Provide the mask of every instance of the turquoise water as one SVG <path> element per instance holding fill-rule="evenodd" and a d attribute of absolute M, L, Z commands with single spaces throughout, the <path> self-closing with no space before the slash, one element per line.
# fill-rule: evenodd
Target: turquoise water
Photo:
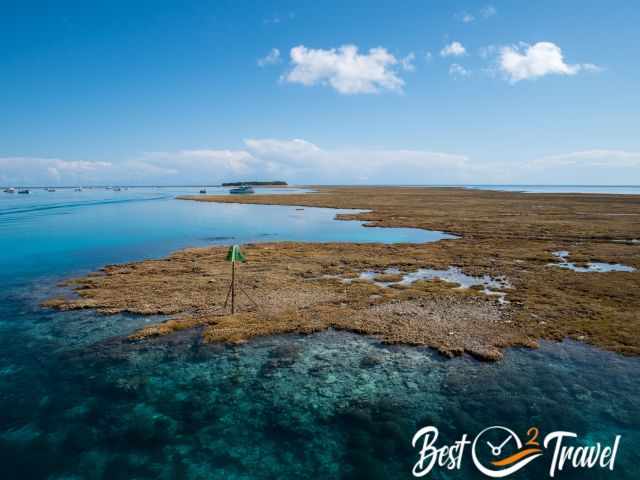
<path fill-rule="evenodd" d="M 62 274 L 99 266 L 108 263 L 156 257 L 187 246 L 291 240 L 375 242 L 422 242 L 454 237 L 439 233 L 413 229 L 361 228 L 362 222 L 334 221 L 336 213 L 355 211 L 325 209 L 231 204 L 227 205 L 174 200 L 178 194 L 197 194 L 198 188 L 132 188 L 121 192 L 94 189 L 79 192 L 64 188 L 53 192 L 34 189 L 30 195 L 0 193 L 0 264 L 4 266 L 0 272 L 0 278 L 7 277 L 13 281 L 23 278 L 28 279 L 39 274 Z M 282 193 L 283 189 L 256 189 L 257 193 Z M 209 193 L 226 193 L 227 189 L 208 188 Z"/>
<path fill-rule="evenodd" d="M 35 192 L 30 197 L 0 196 L 0 426 L 0 460 L 4 479 L 152 479 L 409 478 L 417 456 L 410 441 L 418 427 L 437 425 L 445 441 L 452 442 L 465 433 L 473 435 L 490 425 L 504 425 L 522 434 L 532 424 L 544 431 L 573 430 L 587 443 L 611 443 L 615 434 L 623 435 L 614 470 L 564 471 L 556 478 L 601 478 L 634 479 L 639 477 L 640 360 L 605 352 L 575 342 L 543 343 L 539 350 L 510 349 L 501 363 L 485 364 L 466 357 L 447 360 L 427 349 L 385 346 L 367 337 L 331 331 L 309 336 L 290 335 L 258 339 L 241 346 L 202 345 L 196 331 L 140 344 L 127 343 L 122 336 L 154 319 L 128 315 L 100 316 L 90 311 L 60 313 L 39 308 L 40 301 L 59 292 L 57 281 L 110 263 L 160 256 L 184 246 L 253 241 L 293 240 L 419 242 L 437 240 L 442 234 L 405 229 L 372 229 L 355 222 L 334 221 L 334 210 L 287 207 L 220 205 L 172 200 L 175 194 L 188 193 L 185 189 L 132 189 L 120 192 L 96 191 Z M 460 471 L 435 470 L 428 479 L 481 478 L 466 455 Z M 510 478 L 544 478 L 548 463 L 540 459 Z"/>

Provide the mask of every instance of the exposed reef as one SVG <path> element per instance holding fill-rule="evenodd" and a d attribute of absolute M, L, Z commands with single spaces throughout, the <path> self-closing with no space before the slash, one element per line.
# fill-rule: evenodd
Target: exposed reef
<path fill-rule="evenodd" d="M 557 250 L 570 250 L 576 264 L 595 262 L 618 263 L 640 268 L 639 246 L 619 241 L 640 236 L 638 215 L 610 215 L 614 213 L 637 214 L 640 210 L 640 197 L 584 194 L 527 194 L 448 188 L 314 187 L 317 193 L 243 197 L 201 196 L 187 199 L 232 203 L 274 204 L 363 209 L 363 213 L 340 215 L 341 219 L 365 220 L 369 226 L 426 228 L 456 234 L 463 238 L 426 244 L 356 244 L 274 243 L 245 246 L 248 262 L 239 268 L 243 292 L 239 293 L 239 313 L 233 316 L 222 310 L 229 281 L 229 264 L 224 261 L 225 248 L 217 247 L 179 251 L 165 259 L 105 267 L 101 273 L 69 282 L 79 298 L 53 299 L 45 305 L 60 309 L 94 308 L 105 315 L 123 311 L 142 314 L 166 314 L 173 318 L 133 333 L 130 338 L 136 340 L 198 327 L 207 342 L 240 342 L 256 336 L 290 332 L 309 333 L 333 328 L 373 335 L 386 342 L 430 346 L 449 356 L 467 353 L 489 361 L 501 358 L 501 349 L 508 346 L 534 346 L 537 339 L 560 339 L 571 337 L 620 353 L 640 355 L 640 274 L 636 272 L 609 272 L 585 276 L 567 269 L 547 267 Z M 456 283 L 443 281 L 432 275 L 409 283 L 400 280 L 417 271 L 451 271 L 451 266 L 465 276 L 482 277 L 494 282 L 488 296 L 485 284 L 461 290 Z M 370 278 L 359 278 L 362 272 L 373 272 Z"/>

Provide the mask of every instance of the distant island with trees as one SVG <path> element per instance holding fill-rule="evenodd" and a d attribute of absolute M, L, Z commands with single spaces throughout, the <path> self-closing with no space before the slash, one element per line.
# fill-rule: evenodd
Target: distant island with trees
<path fill-rule="evenodd" d="M 283 181 L 246 181 L 242 182 L 232 182 L 222 183 L 222 187 L 229 187 L 245 185 L 256 186 L 288 186 L 287 182 Z"/>

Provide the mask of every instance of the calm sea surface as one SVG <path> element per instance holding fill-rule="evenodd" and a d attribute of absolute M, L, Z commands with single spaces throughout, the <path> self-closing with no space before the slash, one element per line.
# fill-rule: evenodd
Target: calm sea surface
<path fill-rule="evenodd" d="M 539 350 L 510 349 L 501 363 L 484 364 L 465 357 L 447 360 L 427 349 L 385 346 L 367 337 L 331 331 L 309 336 L 290 335 L 257 339 L 241 346 L 201 345 L 198 336 L 188 332 L 171 340 L 129 345 L 118 338 L 154 319 L 128 315 L 100 316 L 90 311 L 61 313 L 39 308 L 41 300 L 60 293 L 58 281 L 114 263 L 162 256 L 185 246 L 272 241 L 428 242 L 444 238 L 444 234 L 408 229 L 363 228 L 360 222 L 334 221 L 336 210 L 273 206 L 221 205 L 174 200 L 176 194 L 197 193 L 197 188 L 133 188 L 119 192 L 96 189 L 81 192 L 33 190 L 31 195 L 0 194 L 0 459 L 3 479 L 184 479 L 329 478 L 408 479 L 417 457 L 410 440 L 419 427 L 435 424 L 440 431 L 439 443 L 453 442 L 466 432 L 471 438 L 487 426 L 505 425 L 524 437 L 529 426 L 538 426 L 543 435 L 553 430 L 572 430 L 581 437 L 575 444 L 611 443 L 616 434 L 623 435 L 614 470 L 562 471 L 556 478 L 580 479 L 589 478 L 633 479 L 640 478 L 640 361 L 571 342 L 542 344 Z M 460 471 L 433 470 L 430 479 L 481 478 L 466 452 Z M 543 478 L 550 462 L 547 453 L 511 478 Z"/>

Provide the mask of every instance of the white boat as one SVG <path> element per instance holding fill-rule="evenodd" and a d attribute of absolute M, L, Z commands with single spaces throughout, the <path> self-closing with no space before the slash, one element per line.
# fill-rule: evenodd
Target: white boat
<path fill-rule="evenodd" d="M 16 193 L 16 192 L 15 188 L 9 187 L 4 190 L 5 193 Z"/>
<path fill-rule="evenodd" d="M 249 185 L 242 185 L 238 187 L 230 189 L 230 194 L 252 194 L 254 193 L 254 189 Z"/>

